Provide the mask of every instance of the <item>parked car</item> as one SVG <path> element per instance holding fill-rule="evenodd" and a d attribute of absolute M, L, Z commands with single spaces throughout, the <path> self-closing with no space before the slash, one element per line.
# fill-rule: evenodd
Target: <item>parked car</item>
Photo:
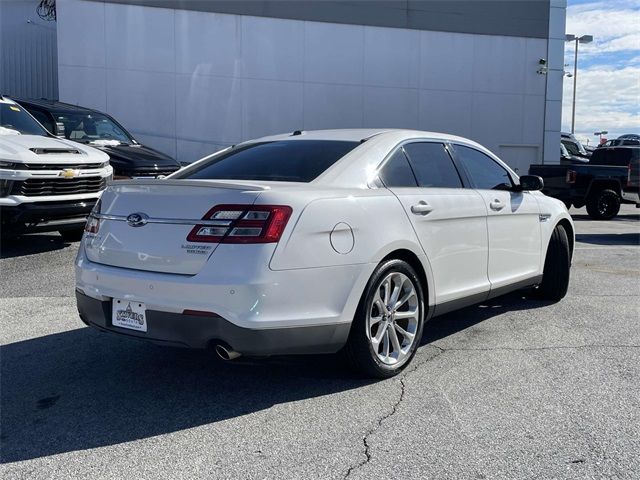
<path fill-rule="evenodd" d="M 198 348 L 213 347 L 225 360 L 244 355 L 327 353 L 345 349 L 348 357 L 366 374 L 384 378 L 399 373 L 412 359 L 429 318 L 518 289 L 537 286 L 536 295 L 558 302 L 567 292 L 574 237 L 573 221 L 560 201 L 542 195 L 540 177 L 519 177 L 492 153 L 475 142 L 460 137 L 414 130 L 362 130 L 298 132 L 245 142 L 205 158 L 166 179 L 113 182 L 90 217 L 76 263 L 76 297 L 81 319 L 88 325 L 104 330 L 166 344 Z"/>
<path fill-rule="evenodd" d="M 618 139 L 626 139 L 639 140 L 640 142 L 640 135 L 636 134 L 625 134 L 619 136 Z"/>
<path fill-rule="evenodd" d="M 633 134 L 628 134 L 620 136 L 616 139 L 608 140 L 600 144 L 598 148 L 618 146 L 640 146 L 640 136 Z"/>
<path fill-rule="evenodd" d="M 109 155 L 111 164 L 114 169 L 114 178 L 118 179 L 165 176 L 175 172 L 181 167 L 179 163 L 171 157 L 152 148 L 141 144 L 120 124 L 112 117 L 102 112 L 88 108 L 52 100 L 38 99 L 19 99 L 18 102 L 34 116 L 50 132 L 58 136 L 62 137 L 100 149 Z"/>
<path fill-rule="evenodd" d="M 573 134 L 566 132 L 561 132 L 561 142 L 570 154 L 578 157 L 589 158 L 591 154 L 585 148 L 582 144 Z"/>
<path fill-rule="evenodd" d="M 59 231 L 65 240 L 76 240 L 81 237 L 86 219 L 113 173 L 107 154 L 91 147 L 53 137 L 38 122 L 13 100 L 0 96 L 0 229 L 3 236 L 7 236 L 38 231 Z"/>
<path fill-rule="evenodd" d="M 558 165 L 530 165 L 529 174 L 541 176 L 544 181 L 543 193 L 562 200 L 569 209 L 572 205 L 579 209 L 586 205 L 587 212 L 593 219 L 606 220 L 614 218 L 619 212 L 621 203 L 637 203 L 638 182 L 637 184 L 638 166 L 636 152 L 640 149 L 629 147 L 616 147 L 612 149 L 597 149 L 593 154 L 588 164 L 578 163 L 562 163 Z"/>

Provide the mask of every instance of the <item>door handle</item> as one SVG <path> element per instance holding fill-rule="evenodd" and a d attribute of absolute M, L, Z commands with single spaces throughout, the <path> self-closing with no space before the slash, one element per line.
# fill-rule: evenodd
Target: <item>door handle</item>
<path fill-rule="evenodd" d="M 490 208 L 495 211 L 499 211 L 503 209 L 505 205 L 499 200 L 497 199 L 493 200 L 495 201 L 490 202 Z"/>
<path fill-rule="evenodd" d="M 413 214 L 420 215 L 426 215 L 432 211 L 433 211 L 433 207 L 423 201 L 421 201 L 417 203 L 419 204 L 413 205 L 411 207 L 411 211 Z"/>

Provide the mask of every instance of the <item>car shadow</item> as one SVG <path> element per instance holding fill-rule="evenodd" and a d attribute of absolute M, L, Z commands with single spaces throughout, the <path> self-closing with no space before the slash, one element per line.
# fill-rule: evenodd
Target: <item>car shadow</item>
<path fill-rule="evenodd" d="M 615 217 L 611 220 L 596 220 L 592 218 L 587 214 L 577 214 L 571 213 L 571 216 L 574 221 L 583 221 L 608 222 L 636 222 L 640 221 L 640 214 L 620 214 Z"/>
<path fill-rule="evenodd" d="M 360 388 L 373 382 L 345 368 L 342 355 L 283 357 L 242 360 L 225 363 L 217 360 L 212 352 L 161 347 L 84 328 L 8 344 L 2 347 L 2 362 L 0 366 L 0 382 L 1 462 L 8 463 L 122 443 L 213 423 L 267 409 L 274 405 Z M 504 297 L 432 320 L 427 326 L 422 344 L 426 344 L 456 333 L 504 311 L 544 306 L 548 303 L 527 301 L 519 294 Z"/>
<path fill-rule="evenodd" d="M 429 344 L 464 330 L 495 316 L 512 311 L 531 310 L 549 306 L 552 302 L 535 299 L 530 295 L 528 290 L 522 290 L 489 300 L 480 304 L 469 307 L 436 317 L 428 321 L 425 327 L 421 345 Z"/>
<path fill-rule="evenodd" d="M 598 245 L 640 245 L 640 233 L 617 233 L 603 234 L 595 233 L 593 234 L 576 234 L 575 237 L 576 242 Z"/>
<path fill-rule="evenodd" d="M 0 259 L 20 257 L 48 252 L 52 251 L 61 250 L 72 244 L 64 241 L 60 235 L 54 233 L 52 234 L 36 234 L 24 235 L 16 237 L 7 237 L 0 239 Z"/>

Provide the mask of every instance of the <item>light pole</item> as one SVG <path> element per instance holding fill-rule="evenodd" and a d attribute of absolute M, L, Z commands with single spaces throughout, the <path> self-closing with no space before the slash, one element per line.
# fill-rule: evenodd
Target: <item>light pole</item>
<path fill-rule="evenodd" d="M 578 48 L 579 43 L 589 43 L 593 41 L 593 35 L 583 35 L 579 37 L 575 35 L 571 34 L 566 34 L 565 41 L 569 42 L 571 41 L 575 41 L 574 71 L 573 74 L 573 91 L 572 110 L 571 133 L 573 134 L 575 130 L 575 116 L 576 96 L 577 74 L 577 70 Z"/>

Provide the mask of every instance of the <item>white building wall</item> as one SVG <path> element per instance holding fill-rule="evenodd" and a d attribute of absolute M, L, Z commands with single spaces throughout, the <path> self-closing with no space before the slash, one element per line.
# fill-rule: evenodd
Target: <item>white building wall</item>
<path fill-rule="evenodd" d="M 546 77 L 537 73 L 539 59 L 547 57 L 548 41 L 541 39 L 411 30 L 232 15 L 72 0 L 58 0 L 58 47 L 60 100 L 108 111 L 143 141 L 185 161 L 192 161 L 221 147 L 255 137 L 301 129 L 356 127 L 404 127 L 439 131 L 467 136 L 487 146 L 524 174 L 529 164 L 542 161 L 544 138 Z"/>

